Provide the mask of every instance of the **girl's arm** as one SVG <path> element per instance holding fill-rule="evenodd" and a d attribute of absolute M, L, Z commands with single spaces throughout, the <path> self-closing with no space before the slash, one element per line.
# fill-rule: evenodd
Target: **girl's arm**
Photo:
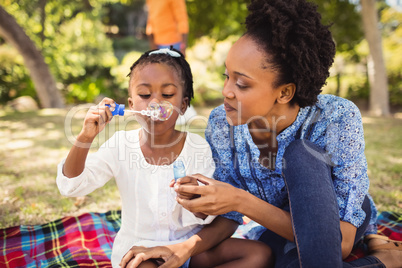
<path fill-rule="evenodd" d="M 165 246 L 161 246 L 149 248 L 141 247 L 132 247 L 123 258 L 120 264 L 121 267 L 136 267 L 143 261 L 153 258 L 161 258 L 166 262 L 160 266 L 161 268 L 168 267 L 179 267 L 186 262 L 187 259 L 191 257 L 199 254 L 214 247 L 224 240 L 230 237 L 235 231 L 238 226 L 237 222 L 221 217 L 217 217 L 211 224 L 207 225 L 200 231 L 185 241 L 177 244 Z"/>
<path fill-rule="evenodd" d="M 63 167 L 63 173 L 66 177 L 71 178 L 76 177 L 82 173 L 84 169 L 87 156 L 91 145 L 96 135 L 104 129 L 106 125 L 113 117 L 109 108 L 104 105 L 108 104 L 114 107 L 116 102 L 109 98 L 105 98 L 96 106 L 92 106 L 87 113 L 84 122 L 83 127 L 75 142 L 70 151 L 67 157 Z"/>
<path fill-rule="evenodd" d="M 90 146 L 92 143 L 93 139 L 89 139 L 84 137 L 79 134 L 66 159 L 63 168 L 63 173 L 66 177 L 71 178 L 76 177 L 82 173 L 84 169 L 86 160 L 89 150 Z"/>

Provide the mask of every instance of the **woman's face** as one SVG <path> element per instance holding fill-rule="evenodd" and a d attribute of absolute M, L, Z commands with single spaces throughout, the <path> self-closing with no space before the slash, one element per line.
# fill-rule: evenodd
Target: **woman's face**
<path fill-rule="evenodd" d="M 188 98 L 184 98 L 184 93 L 183 84 L 179 78 L 177 71 L 173 67 L 166 64 L 155 63 L 137 67 L 132 74 L 129 84 L 129 93 L 130 97 L 128 99 L 130 109 L 139 111 L 146 110 L 150 102 L 156 102 L 167 101 L 171 103 L 174 108 L 171 117 L 166 121 L 153 120 L 147 116 L 137 116 L 137 120 L 144 128 L 147 132 L 155 134 L 163 134 L 170 128 L 174 128 L 178 115 L 186 110 Z"/>
<path fill-rule="evenodd" d="M 226 77 L 222 93 L 224 97 L 224 103 L 227 119 L 230 125 L 234 125 L 247 124 L 254 120 L 261 119 L 271 122 L 276 114 L 277 99 L 281 91 L 272 87 L 276 79 L 277 75 L 268 65 L 265 60 L 267 55 L 260 50 L 256 43 L 249 36 L 242 36 L 230 49 L 225 63 L 226 67 L 225 74 Z"/>

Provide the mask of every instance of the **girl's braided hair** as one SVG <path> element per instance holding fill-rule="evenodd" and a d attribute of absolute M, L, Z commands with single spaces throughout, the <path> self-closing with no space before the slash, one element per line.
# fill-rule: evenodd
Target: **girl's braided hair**
<path fill-rule="evenodd" d="M 296 86 L 296 91 L 291 103 L 296 103 L 303 107 L 315 104 L 323 86 L 329 76 L 329 69 L 332 64 L 335 53 L 335 45 L 329 27 L 321 24 L 321 15 L 317 12 L 317 6 L 304 0 L 252 0 L 248 7 L 249 13 L 246 19 L 246 26 L 247 30 L 245 34 L 253 39 L 263 51 L 267 54 L 266 61 L 269 67 L 265 66 L 264 68 L 270 68 L 278 73 L 278 79 L 273 83 L 274 88 L 287 83 L 294 83 Z"/>
<path fill-rule="evenodd" d="M 193 85 L 193 78 L 192 74 L 191 69 L 188 63 L 185 59 L 183 54 L 179 51 L 172 48 L 169 49 L 180 54 L 180 57 L 174 57 L 163 53 L 150 55 L 151 52 L 158 50 L 159 49 L 148 51 L 141 55 L 141 57 L 136 61 L 133 64 L 130 68 L 130 72 L 127 76 L 131 78 L 131 76 L 136 68 L 140 68 L 152 63 L 165 64 L 174 68 L 177 72 L 181 81 L 182 81 L 184 90 L 184 97 L 188 97 L 188 106 L 190 106 L 190 103 L 194 96 Z"/>

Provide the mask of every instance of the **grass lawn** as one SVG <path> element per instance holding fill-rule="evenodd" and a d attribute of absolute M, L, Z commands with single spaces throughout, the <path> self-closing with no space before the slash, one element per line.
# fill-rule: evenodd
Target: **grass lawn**
<path fill-rule="evenodd" d="M 77 215 L 87 212 L 103 212 L 113 209 L 120 209 L 120 198 L 113 179 L 102 188 L 83 198 L 67 198 L 60 195 L 55 182 L 57 164 L 67 155 L 75 136 L 79 133 L 86 112 L 85 107 L 76 107 L 71 110 L 46 109 L 35 112 L 23 113 L 0 112 L 0 228 L 18 225 L 25 225 L 42 224 L 69 215 Z M 377 204 L 379 211 L 388 210 L 402 212 L 402 119 L 390 118 L 385 119 L 381 118 L 364 117 L 364 125 L 366 140 L 366 152 L 369 168 L 369 176 L 371 180 L 370 192 Z M 98 136 L 91 150 L 95 150 L 99 146 L 118 129 L 129 129 L 138 128 L 138 124 L 132 118 L 114 118 L 110 125 Z M 188 130 L 202 135 L 210 110 L 209 108 L 197 109 L 200 118 L 191 123 Z"/>

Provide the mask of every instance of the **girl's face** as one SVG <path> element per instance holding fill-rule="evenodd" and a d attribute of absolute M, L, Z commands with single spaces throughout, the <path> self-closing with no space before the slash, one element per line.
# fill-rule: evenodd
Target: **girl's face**
<path fill-rule="evenodd" d="M 266 54 L 260 50 L 256 43 L 249 36 L 243 36 L 233 45 L 228 54 L 225 65 L 226 65 L 225 75 L 226 77 L 222 93 L 225 98 L 224 103 L 227 119 L 230 125 L 234 125 L 247 124 L 254 120 L 262 119 L 272 122 L 277 114 L 277 99 L 280 94 L 280 87 L 274 89 L 273 84 L 276 81 L 277 75 L 273 70 L 269 68 L 268 63 L 265 62 Z"/>
<path fill-rule="evenodd" d="M 137 116 L 137 119 L 147 132 L 155 134 L 161 134 L 165 133 L 167 129 L 174 128 L 179 113 L 183 114 L 187 108 L 188 98 L 184 96 L 184 92 L 183 85 L 175 68 L 166 64 L 153 63 L 143 66 L 138 66 L 132 73 L 129 84 L 129 96 L 128 101 L 131 110 L 146 110 L 150 102 L 155 102 L 159 103 L 164 100 L 170 102 L 174 108 L 171 117 L 166 121 L 153 121 L 149 116 Z"/>

